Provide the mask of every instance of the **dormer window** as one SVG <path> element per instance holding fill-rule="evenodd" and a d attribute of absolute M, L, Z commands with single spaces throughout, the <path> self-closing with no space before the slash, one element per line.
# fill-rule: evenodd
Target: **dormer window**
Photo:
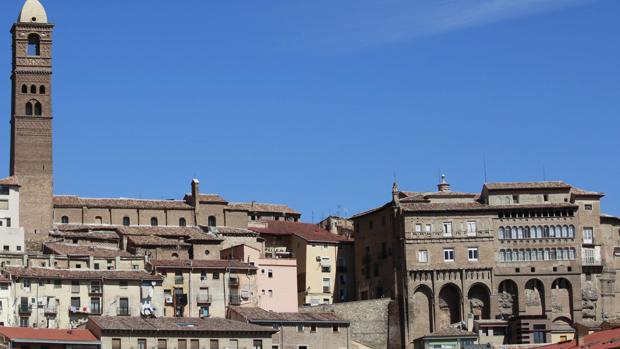
<path fill-rule="evenodd" d="M 35 34 L 30 34 L 28 37 L 28 42 L 27 55 L 30 56 L 40 56 L 40 39 L 39 35 Z"/>

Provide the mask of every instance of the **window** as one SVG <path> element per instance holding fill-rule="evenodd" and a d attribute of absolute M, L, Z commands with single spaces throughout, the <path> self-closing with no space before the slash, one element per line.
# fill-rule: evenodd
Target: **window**
<path fill-rule="evenodd" d="M 215 279 L 219 279 L 220 277 L 219 273 L 215 272 L 214 271 L 213 276 L 214 281 Z"/>
<path fill-rule="evenodd" d="M 28 88 L 25 84 L 23 85 L 22 86 L 21 91 L 23 94 L 27 94 L 28 92 Z"/>
<path fill-rule="evenodd" d="M 416 224 L 415 225 L 415 232 L 421 232 L 422 230 L 422 224 L 418 224 L 420 223 Z"/>
<path fill-rule="evenodd" d="M 179 221 L 179 225 L 180 227 L 184 227 L 187 226 L 187 223 L 185 218 L 180 218 Z"/>
<path fill-rule="evenodd" d="M 447 262 L 454 262 L 455 257 L 455 253 L 453 248 L 443 249 L 444 257 L 444 261 Z"/>
<path fill-rule="evenodd" d="M 101 299 L 98 297 L 94 297 L 90 299 L 90 310 L 92 314 L 101 314 Z"/>
<path fill-rule="evenodd" d="M 425 228 L 425 232 L 430 233 L 432 230 L 432 225 L 430 224 L 426 224 Z"/>
<path fill-rule="evenodd" d="M 219 349 L 219 340 L 215 339 L 211 339 L 210 342 L 210 349 Z"/>
<path fill-rule="evenodd" d="M 54 280 L 54 288 L 61 288 L 62 286 L 62 280 Z"/>
<path fill-rule="evenodd" d="M 62 216 L 61 219 L 61 224 L 69 224 L 69 220 L 68 216 Z"/>
<path fill-rule="evenodd" d="M 128 287 L 128 282 L 126 281 L 120 281 L 119 283 L 119 287 L 122 289 L 127 289 Z"/>
<path fill-rule="evenodd" d="M 25 328 L 29 327 L 29 317 L 20 317 L 20 327 Z"/>
<path fill-rule="evenodd" d="M 311 327 L 310 332 L 312 333 L 316 333 L 317 331 L 317 326 L 315 325 L 311 325 Z"/>
<path fill-rule="evenodd" d="M 177 348 L 180 349 L 187 349 L 187 340 L 185 339 L 178 339 L 178 344 Z"/>
<path fill-rule="evenodd" d="M 95 219 L 95 224 L 100 225 L 103 223 L 103 220 L 101 216 L 96 216 Z"/>
<path fill-rule="evenodd" d="M 418 252 L 418 262 L 423 263 L 428 263 L 428 251 L 426 250 L 421 250 L 419 251 Z"/>
<path fill-rule="evenodd" d="M 468 248 L 468 260 L 471 261 L 478 261 L 479 256 L 479 252 L 477 247 L 473 248 Z"/>
<path fill-rule="evenodd" d="M 300 325 L 302 324 L 298 325 L 297 326 L 297 332 L 302 333 L 304 332 L 304 325 Z"/>
<path fill-rule="evenodd" d="M 514 204 L 518 204 L 519 202 L 519 195 L 514 195 L 512 196 L 513 202 Z"/>
<path fill-rule="evenodd" d="M 273 271 L 272 269 L 268 269 L 267 276 L 268 274 L 268 278 L 273 278 Z"/>
<path fill-rule="evenodd" d="M 590 204 L 585 204 L 584 207 L 585 210 L 592 210 L 593 208 L 594 207 Z"/>
<path fill-rule="evenodd" d="M 165 339 L 158 339 L 158 349 L 167 349 L 167 340 Z"/>
<path fill-rule="evenodd" d="M 444 222 L 443 225 L 443 236 L 446 237 L 451 237 L 452 235 L 452 223 L 450 222 Z"/>
<path fill-rule="evenodd" d="M 589 244 L 593 243 L 593 228 L 584 228 L 583 233 L 583 242 L 585 243 L 589 243 Z"/>
<path fill-rule="evenodd" d="M 123 216 L 123 226 L 130 226 L 131 224 L 131 222 L 130 217 L 125 216 L 124 218 Z"/>
<path fill-rule="evenodd" d="M 190 342 L 191 348 L 189 349 L 199 349 L 199 340 L 197 339 L 192 339 Z M 219 345 L 218 343 L 218 348 L 215 349 L 219 349 Z M 215 341 L 217 341 L 216 339 Z"/>
<path fill-rule="evenodd" d="M 28 40 L 27 55 L 30 56 L 40 56 L 40 37 L 36 34 L 31 34 L 28 36 Z"/>
<path fill-rule="evenodd" d="M 208 226 L 213 227 L 217 226 L 217 221 L 215 216 L 209 216 L 208 219 Z"/>
<path fill-rule="evenodd" d="M 76 310 L 80 308 L 81 306 L 81 304 L 80 297 L 71 297 L 70 303 L 71 307 L 76 309 Z"/>
<path fill-rule="evenodd" d="M 477 226 L 476 228 L 476 223 L 475 221 L 471 221 L 466 223 L 467 225 L 467 235 L 470 236 L 476 236 Z"/>
<path fill-rule="evenodd" d="M 127 298 L 120 298 L 119 301 L 118 315 L 123 316 L 128 316 L 130 312 L 129 311 L 129 299 Z"/>
<path fill-rule="evenodd" d="M 263 349 L 263 345 L 262 340 L 253 340 L 253 349 Z"/>
<path fill-rule="evenodd" d="M 544 202 L 548 202 L 549 200 L 549 196 L 548 194 L 544 194 L 543 197 Z"/>
<path fill-rule="evenodd" d="M 146 339 L 138 339 L 138 349 L 147 349 L 146 344 Z"/>
<path fill-rule="evenodd" d="M 546 342 L 545 333 L 545 325 L 534 325 L 533 338 L 533 342 L 538 344 L 539 343 L 544 343 Z"/>
<path fill-rule="evenodd" d="M 339 332 L 339 326 L 337 325 L 333 325 L 332 327 L 332 331 L 335 332 Z"/>
<path fill-rule="evenodd" d="M 37 116 L 41 116 L 42 114 L 42 106 L 40 102 L 36 101 L 34 104 L 34 115 Z"/>
<path fill-rule="evenodd" d="M 328 278 L 323 278 L 323 293 L 330 293 L 331 287 L 330 279 Z"/>
<path fill-rule="evenodd" d="M 39 89 L 39 94 L 43 94 L 42 95 L 46 94 L 46 87 L 43 85 L 41 85 Z"/>
<path fill-rule="evenodd" d="M 152 226 L 158 226 L 158 218 L 156 217 L 152 217 L 150 220 L 151 227 Z"/>

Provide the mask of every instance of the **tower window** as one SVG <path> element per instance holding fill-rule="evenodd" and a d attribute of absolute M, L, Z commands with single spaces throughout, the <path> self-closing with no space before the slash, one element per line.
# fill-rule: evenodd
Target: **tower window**
<path fill-rule="evenodd" d="M 37 93 L 37 89 L 35 85 L 31 85 L 30 89 L 30 93 L 32 94 L 36 94 Z"/>
<path fill-rule="evenodd" d="M 213 227 L 215 227 L 217 225 L 216 218 L 215 216 L 209 216 L 208 219 L 208 226 Z"/>
<path fill-rule="evenodd" d="M 179 221 L 179 225 L 180 227 L 184 227 L 188 224 L 187 223 L 185 218 L 180 218 Z"/>
<path fill-rule="evenodd" d="M 41 85 L 39 89 L 39 94 L 46 94 L 46 87 L 43 85 Z"/>
<path fill-rule="evenodd" d="M 41 116 L 42 114 L 42 107 L 41 103 L 37 102 L 35 102 L 34 109 L 34 114 L 37 116 Z"/>
<path fill-rule="evenodd" d="M 39 35 L 35 34 L 31 34 L 28 38 L 28 50 L 27 52 L 28 56 L 40 56 L 40 39 Z"/>
<path fill-rule="evenodd" d="M 28 89 L 27 85 L 23 84 L 21 89 L 22 93 L 26 94 L 27 92 L 28 94 Z"/>
<path fill-rule="evenodd" d="M 123 218 L 123 225 L 126 226 L 130 226 L 130 218 L 126 216 L 124 217 Z"/>
<path fill-rule="evenodd" d="M 62 216 L 61 219 L 61 223 L 64 224 L 69 224 L 69 217 L 67 216 Z"/>
<path fill-rule="evenodd" d="M 25 114 L 29 116 L 33 115 L 33 104 L 30 102 L 29 101 L 26 105 L 25 110 Z"/>
<path fill-rule="evenodd" d="M 151 220 L 151 226 L 158 226 L 158 221 L 157 217 L 152 217 Z"/>

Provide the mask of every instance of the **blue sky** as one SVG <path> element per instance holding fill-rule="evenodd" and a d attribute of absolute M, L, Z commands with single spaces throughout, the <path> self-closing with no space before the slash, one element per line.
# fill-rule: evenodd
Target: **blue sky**
<path fill-rule="evenodd" d="M 101 197 L 182 198 L 194 176 L 201 179 L 202 191 L 219 193 L 231 201 L 255 201 L 286 203 L 303 212 L 306 222 L 334 213 L 349 215 L 387 202 L 395 173 L 402 190 L 433 190 L 443 172 L 457 191 L 479 191 L 484 181 L 483 161 L 486 157 L 488 181 L 563 180 L 583 188 L 607 192 L 603 211 L 620 216 L 620 167 L 618 163 L 620 140 L 620 46 L 618 42 L 620 2 L 611 0 L 297 0 L 251 1 L 44 0 L 51 21 L 56 22 L 54 63 L 55 193 Z M 1 160 L 8 168 L 10 93 L 10 30 L 23 1 L 0 1 L 0 23 L 6 30 L 0 38 L 0 67 L 4 67 L 6 79 L 0 86 L 0 104 L 7 121 L 0 124 Z"/>

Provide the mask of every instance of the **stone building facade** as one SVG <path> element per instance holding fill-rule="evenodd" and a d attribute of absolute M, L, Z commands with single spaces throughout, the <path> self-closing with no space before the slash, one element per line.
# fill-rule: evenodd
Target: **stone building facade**
<path fill-rule="evenodd" d="M 480 193 L 452 192 L 444 177 L 436 192 L 406 192 L 393 188 L 392 201 L 376 209 L 354 216 L 358 294 L 359 299 L 391 297 L 399 302 L 403 327 L 402 339 L 409 345 L 416 339 L 468 319 L 502 319 L 508 322 L 507 343 L 542 343 L 573 335 L 571 324 L 584 320 L 596 321 L 620 315 L 620 308 L 615 307 L 616 275 L 613 247 L 617 245 L 617 228 L 612 225 L 613 218 L 601 214 L 600 203 L 603 193 L 586 191 L 561 182 L 486 183 Z"/>

